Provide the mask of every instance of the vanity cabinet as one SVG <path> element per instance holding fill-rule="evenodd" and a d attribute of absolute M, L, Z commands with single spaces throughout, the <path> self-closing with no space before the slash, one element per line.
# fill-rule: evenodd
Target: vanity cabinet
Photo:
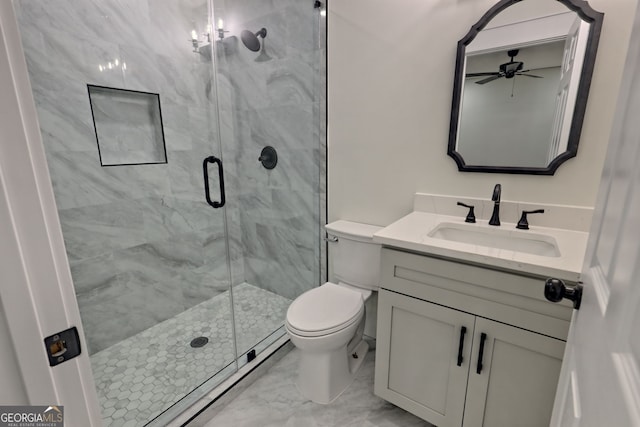
<path fill-rule="evenodd" d="M 440 427 L 453 426 L 547 426 L 550 419 L 572 308 L 569 304 L 556 305 L 545 300 L 542 294 L 544 278 L 529 276 L 384 248 L 382 260 L 382 288 L 379 293 L 375 385 L 375 394 Z"/>

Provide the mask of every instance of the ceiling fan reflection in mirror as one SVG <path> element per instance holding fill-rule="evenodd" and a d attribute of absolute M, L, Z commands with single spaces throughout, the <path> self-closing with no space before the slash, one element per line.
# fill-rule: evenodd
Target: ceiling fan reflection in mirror
<path fill-rule="evenodd" d="M 510 61 L 499 66 L 499 71 L 495 72 L 490 72 L 470 73 L 466 74 L 466 78 L 481 77 L 489 76 L 474 83 L 482 85 L 503 77 L 509 79 L 522 75 L 535 78 L 543 78 L 543 77 L 531 74 L 527 74 L 532 70 L 523 70 L 524 66 L 524 63 L 520 61 L 515 61 L 514 58 L 518 55 L 519 51 L 518 49 L 508 50 L 507 54 L 510 58 Z"/>

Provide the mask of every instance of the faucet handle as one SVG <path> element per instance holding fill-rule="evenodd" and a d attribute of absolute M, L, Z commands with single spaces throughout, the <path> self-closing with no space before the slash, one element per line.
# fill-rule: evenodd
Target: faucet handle
<path fill-rule="evenodd" d="M 465 222 L 470 223 L 475 223 L 476 221 L 475 215 L 474 212 L 474 206 L 472 205 L 468 205 L 461 202 L 457 202 L 457 205 L 469 208 L 469 211 L 465 219 Z"/>
<path fill-rule="evenodd" d="M 527 214 L 531 214 L 544 213 L 544 209 L 536 209 L 538 210 L 534 210 L 528 211 L 524 210 L 522 211 L 522 215 L 520 219 L 517 224 L 516 228 L 519 229 L 528 230 L 529 226 L 527 218 Z"/>

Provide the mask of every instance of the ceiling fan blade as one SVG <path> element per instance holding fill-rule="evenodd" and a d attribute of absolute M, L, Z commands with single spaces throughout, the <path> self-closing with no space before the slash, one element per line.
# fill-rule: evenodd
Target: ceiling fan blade
<path fill-rule="evenodd" d="M 529 74 L 517 73 L 516 74 L 516 75 L 525 76 L 536 78 L 544 78 L 544 77 L 536 75 Z"/>
<path fill-rule="evenodd" d="M 500 75 L 494 75 L 496 76 L 489 77 L 485 79 L 478 81 L 474 82 L 477 84 L 478 84 L 482 85 L 498 79 L 504 76 Z"/>
<path fill-rule="evenodd" d="M 479 73 L 469 73 L 464 76 L 467 77 L 471 77 L 490 76 L 498 75 L 501 73 L 497 72 L 481 72 Z"/>

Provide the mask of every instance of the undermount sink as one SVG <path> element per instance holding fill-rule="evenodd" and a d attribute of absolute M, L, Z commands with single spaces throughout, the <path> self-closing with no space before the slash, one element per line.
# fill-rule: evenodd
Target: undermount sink
<path fill-rule="evenodd" d="M 476 225 L 453 223 L 441 223 L 428 233 L 429 237 L 455 242 L 525 253 L 541 256 L 552 257 L 559 257 L 560 253 L 557 243 L 554 237 L 537 233 L 533 233 L 528 231 L 512 230 L 497 228 L 489 228 Z"/>

